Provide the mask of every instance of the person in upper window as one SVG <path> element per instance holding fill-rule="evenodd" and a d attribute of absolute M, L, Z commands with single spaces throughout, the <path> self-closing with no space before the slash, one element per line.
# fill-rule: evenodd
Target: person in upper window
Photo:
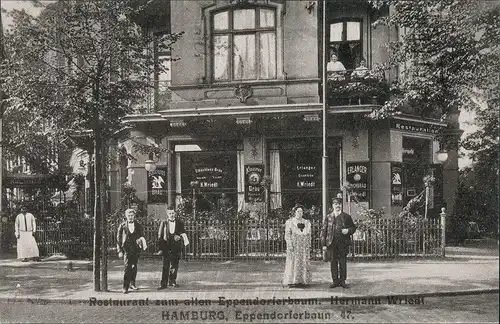
<path fill-rule="evenodd" d="M 360 79 L 364 78 L 368 75 L 369 71 L 367 67 L 366 66 L 366 61 L 365 59 L 361 59 L 361 60 L 358 67 L 352 72 L 351 77 L 353 79 Z"/>
<path fill-rule="evenodd" d="M 334 80 L 338 81 L 346 79 L 345 78 L 345 76 L 346 70 L 344 66 L 338 59 L 337 55 L 334 53 L 331 54 L 330 62 L 328 62 L 327 67 L 327 78 L 330 80 Z"/>

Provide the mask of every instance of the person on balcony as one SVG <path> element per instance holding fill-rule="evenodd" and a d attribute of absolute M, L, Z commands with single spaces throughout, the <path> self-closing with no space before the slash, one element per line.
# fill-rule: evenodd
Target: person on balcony
<path fill-rule="evenodd" d="M 367 67 L 366 66 L 366 61 L 365 59 L 361 59 L 358 67 L 352 72 L 351 77 L 353 79 L 362 79 L 366 77 L 368 75 L 369 71 Z"/>
<path fill-rule="evenodd" d="M 17 215 L 15 222 L 15 233 L 17 240 L 17 251 L 18 259 L 22 259 L 22 262 L 26 262 L 30 259 L 39 260 L 39 250 L 35 239 L 36 227 L 36 222 L 35 218 L 32 214 L 27 212 L 26 206 L 22 206 L 20 214 Z"/>
<path fill-rule="evenodd" d="M 160 250 L 159 255 L 163 255 L 163 262 L 161 283 L 157 290 L 165 289 L 169 286 L 174 287 L 179 287 L 176 281 L 178 272 L 179 262 L 181 256 L 182 246 L 188 245 L 189 243 L 184 227 L 184 223 L 176 217 L 174 207 L 168 206 L 166 211 L 167 215 L 167 220 L 162 221 L 159 228 L 158 235 Z"/>
<path fill-rule="evenodd" d="M 345 76 L 346 70 L 343 64 L 338 59 L 337 55 L 334 53 L 332 53 L 330 58 L 330 62 L 327 63 L 327 76 L 328 80 L 341 81 L 345 79 Z"/>
<path fill-rule="evenodd" d="M 350 215 L 342 211 L 342 199 L 337 197 L 332 199 L 332 213 L 328 214 L 324 221 L 321 233 L 321 242 L 323 247 L 324 261 L 330 261 L 331 275 L 333 283 L 329 287 L 334 288 L 340 286 L 344 288 L 348 288 L 346 283 L 347 271 L 347 256 L 351 240 L 350 236 L 356 231 L 356 227 Z M 339 276 L 339 269 L 340 271 L 340 279 Z"/>
<path fill-rule="evenodd" d="M 284 275 L 283 284 L 291 288 L 299 287 L 303 287 L 311 282 L 310 256 L 311 238 L 311 222 L 303 218 L 304 209 L 302 205 L 298 204 L 292 209 L 292 217 L 285 222 L 285 239 L 287 248 L 286 255 L 286 261 Z"/>
<path fill-rule="evenodd" d="M 117 232 L 117 249 L 119 258 L 124 258 L 124 276 L 122 293 L 127 294 L 129 289 L 134 290 L 139 290 L 136 286 L 137 268 L 138 259 L 141 251 L 146 249 L 146 242 L 143 233 L 143 227 L 135 219 L 136 213 L 135 209 L 130 208 L 125 211 L 126 221 L 121 224 L 120 225 Z"/>

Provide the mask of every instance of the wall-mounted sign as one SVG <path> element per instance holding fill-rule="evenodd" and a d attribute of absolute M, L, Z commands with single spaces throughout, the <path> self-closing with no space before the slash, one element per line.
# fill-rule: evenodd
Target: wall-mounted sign
<path fill-rule="evenodd" d="M 148 197 L 147 199 L 148 203 L 167 203 L 167 166 L 157 166 L 156 170 L 148 172 L 148 180 L 147 185 Z"/>
<path fill-rule="evenodd" d="M 395 120 L 391 120 L 391 128 L 403 131 L 413 132 L 426 133 L 436 134 L 438 133 L 441 126 L 440 126 L 433 124 L 427 124 L 411 121 L 401 120 L 393 119 Z"/>
<path fill-rule="evenodd" d="M 264 164 L 252 164 L 250 165 L 245 165 L 245 202 L 260 202 L 264 201 L 264 189 L 261 184 L 264 176 Z"/>
<path fill-rule="evenodd" d="M 223 168 L 218 166 L 196 165 L 194 168 L 194 180 L 198 181 L 199 189 L 202 191 L 211 191 L 214 189 L 219 189 L 223 187 L 223 180 L 224 172 Z"/>
<path fill-rule="evenodd" d="M 351 196 L 361 202 L 365 202 L 369 201 L 369 162 L 346 162 L 346 181 L 349 182 L 353 190 Z"/>
<path fill-rule="evenodd" d="M 391 205 L 396 206 L 401 206 L 403 201 L 403 176 L 402 163 L 398 162 L 392 162 L 391 165 Z"/>
<path fill-rule="evenodd" d="M 264 174 L 264 165 L 260 164 L 255 165 L 245 165 L 245 202 L 260 202 L 264 201 L 264 189 L 261 185 Z"/>

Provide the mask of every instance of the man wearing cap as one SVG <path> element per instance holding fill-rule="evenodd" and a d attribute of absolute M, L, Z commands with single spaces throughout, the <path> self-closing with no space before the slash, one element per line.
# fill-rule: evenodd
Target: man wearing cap
<path fill-rule="evenodd" d="M 337 197 L 332 199 L 332 213 L 328 214 L 324 221 L 321 233 L 321 240 L 323 249 L 331 263 L 331 274 L 333 283 L 329 287 L 334 288 L 340 286 L 344 288 L 349 288 L 346 284 L 347 270 L 347 256 L 351 240 L 350 236 L 356 231 L 356 227 L 350 215 L 342 211 L 342 199 Z"/>

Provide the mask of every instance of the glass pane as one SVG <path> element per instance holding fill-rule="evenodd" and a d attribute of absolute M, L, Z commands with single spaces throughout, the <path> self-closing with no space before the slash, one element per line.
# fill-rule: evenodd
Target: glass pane
<path fill-rule="evenodd" d="M 235 10 L 234 12 L 233 23 L 234 29 L 251 29 L 255 28 L 255 10 L 253 9 L 241 9 L 239 10 Z"/>
<path fill-rule="evenodd" d="M 234 80 L 251 79 L 256 79 L 255 62 L 255 35 L 235 35 L 234 38 Z"/>
<path fill-rule="evenodd" d="M 260 36 L 260 78 L 265 79 L 272 79 L 276 78 L 276 54 L 275 33 L 262 33 Z"/>
<path fill-rule="evenodd" d="M 273 27 L 275 26 L 274 11 L 275 10 L 267 9 L 260 9 L 260 27 Z"/>
<path fill-rule="evenodd" d="M 343 22 L 342 24 L 341 22 L 339 23 L 330 24 L 330 41 L 341 41 L 342 39 Z"/>
<path fill-rule="evenodd" d="M 353 40 L 360 40 L 360 22 L 347 22 L 347 39 L 348 41 Z"/>
<path fill-rule="evenodd" d="M 226 11 L 222 12 L 221 12 L 214 15 L 214 30 L 227 30 L 229 27 L 228 16 L 228 12 Z"/>
<path fill-rule="evenodd" d="M 225 80 L 229 79 L 228 66 L 228 58 L 229 48 L 228 39 L 229 39 L 227 35 L 223 35 L 219 36 L 214 36 L 214 80 Z"/>

